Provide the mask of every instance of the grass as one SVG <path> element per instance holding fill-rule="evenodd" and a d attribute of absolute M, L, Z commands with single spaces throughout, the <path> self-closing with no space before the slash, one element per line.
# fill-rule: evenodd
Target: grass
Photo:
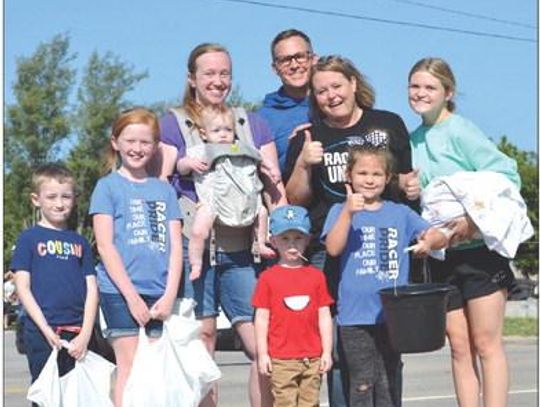
<path fill-rule="evenodd" d="M 503 335 L 506 336 L 520 336 L 525 337 L 534 336 L 538 336 L 538 319 L 534 318 L 512 317 L 507 317 L 504 322 Z"/>

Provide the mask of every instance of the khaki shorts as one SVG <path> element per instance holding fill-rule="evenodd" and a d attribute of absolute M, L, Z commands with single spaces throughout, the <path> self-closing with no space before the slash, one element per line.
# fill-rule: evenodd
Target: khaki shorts
<path fill-rule="evenodd" d="M 271 385 L 274 402 L 274 407 L 314 407 L 319 406 L 319 396 L 321 384 L 321 375 L 319 371 L 320 365 L 320 358 L 304 358 L 300 359 L 272 359 L 272 364 Z"/>

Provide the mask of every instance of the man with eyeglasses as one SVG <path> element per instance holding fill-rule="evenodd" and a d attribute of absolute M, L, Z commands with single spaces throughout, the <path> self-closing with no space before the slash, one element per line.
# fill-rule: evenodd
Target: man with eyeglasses
<path fill-rule="evenodd" d="M 316 62 L 317 57 L 313 52 L 310 39 L 305 33 L 295 29 L 290 29 L 281 32 L 274 38 L 271 44 L 272 64 L 272 69 L 280 78 L 282 85 L 277 91 L 267 94 L 259 112 L 268 123 L 272 131 L 278 152 L 280 168 L 283 173 L 289 136 L 294 128 L 301 124 L 309 122 L 308 86 L 312 64 Z"/>
<path fill-rule="evenodd" d="M 276 91 L 266 95 L 259 113 L 263 116 L 270 126 L 278 152 L 280 168 L 283 174 L 289 138 L 294 129 L 300 125 L 317 120 L 309 114 L 309 83 L 312 65 L 316 63 L 318 58 L 312 49 L 310 38 L 304 33 L 294 28 L 278 33 L 271 43 L 272 67 L 282 82 L 282 86 Z M 340 364 L 336 358 L 337 352 L 337 342 L 334 323 L 334 367 L 327 373 L 328 381 L 328 396 L 331 407 L 346 407 L 346 398 L 342 386 Z M 326 257 L 324 251 L 314 251 L 307 249 L 311 264 L 323 271 Z"/>

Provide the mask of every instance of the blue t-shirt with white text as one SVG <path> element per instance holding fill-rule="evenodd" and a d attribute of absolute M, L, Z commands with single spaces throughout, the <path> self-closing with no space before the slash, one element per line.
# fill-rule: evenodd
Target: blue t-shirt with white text
<path fill-rule="evenodd" d="M 156 178 L 150 177 L 143 182 L 136 182 L 129 180 L 116 172 L 112 172 L 99 180 L 92 194 L 89 212 L 91 215 L 100 214 L 110 215 L 113 219 L 114 244 L 122 259 L 123 264 L 130 279 L 140 294 L 155 296 L 161 296 L 165 289 L 168 271 L 170 250 L 170 236 L 169 221 L 182 219 L 174 189 L 167 183 Z M 105 269 L 103 262 L 100 262 L 97 267 L 98 284 L 101 292 L 119 294 L 116 286 Z"/>
<path fill-rule="evenodd" d="M 371 325 L 383 322 L 382 306 L 378 293 L 380 289 L 398 285 L 407 284 L 409 273 L 409 255 L 404 250 L 419 233 L 429 228 L 429 223 L 407 206 L 384 200 L 382 206 L 376 210 L 362 210 L 353 215 L 346 246 L 340 257 L 340 272 L 337 307 L 337 321 L 339 325 Z M 343 202 L 332 206 L 326 219 L 321 236 L 323 243 L 336 221 L 343 207 Z"/>

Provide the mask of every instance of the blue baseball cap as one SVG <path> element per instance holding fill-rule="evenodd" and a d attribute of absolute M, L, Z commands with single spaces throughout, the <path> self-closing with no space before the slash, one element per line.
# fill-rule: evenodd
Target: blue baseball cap
<path fill-rule="evenodd" d="M 270 216 L 270 233 L 273 235 L 278 235 L 290 230 L 296 230 L 309 236 L 310 232 L 311 224 L 307 210 L 303 207 L 291 205 L 284 205 L 273 210 Z"/>

